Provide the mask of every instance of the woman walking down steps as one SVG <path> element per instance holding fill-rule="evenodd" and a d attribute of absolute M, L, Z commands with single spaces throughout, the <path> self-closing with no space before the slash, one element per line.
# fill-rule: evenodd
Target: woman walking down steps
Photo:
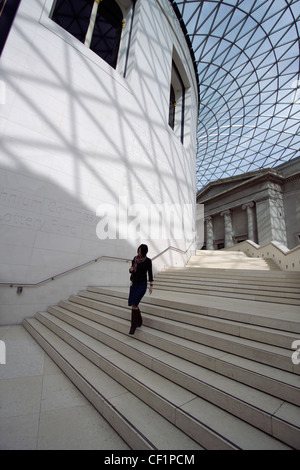
<path fill-rule="evenodd" d="M 146 256 L 148 252 L 148 246 L 142 243 L 138 248 L 137 253 L 138 253 L 132 261 L 132 265 L 129 270 L 131 274 L 131 283 L 128 301 L 128 305 L 132 307 L 131 318 L 131 327 L 129 333 L 132 336 L 135 332 L 136 328 L 142 326 L 142 318 L 140 310 L 138 306 L 146 292 L 147 288 L 147 272 L 149 279 L 149 293 L 152 293 L 153 282 L 152 261 Z"/>

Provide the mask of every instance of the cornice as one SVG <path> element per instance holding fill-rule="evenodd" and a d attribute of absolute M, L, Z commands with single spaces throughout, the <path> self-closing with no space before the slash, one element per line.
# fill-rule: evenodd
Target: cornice
<path fill-rule="evenodd" d="M 288 176 L 284 177 L 284 181 L 286 184 L 286 182 L 295 180 L 300 178 L 300 171 L 298 172 Z"/>

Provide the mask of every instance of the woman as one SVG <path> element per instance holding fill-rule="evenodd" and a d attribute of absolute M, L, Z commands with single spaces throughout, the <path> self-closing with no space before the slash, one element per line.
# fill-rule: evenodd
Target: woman
<path fill-rule="evenodd" d="M 132 336 L 135 332 L 136 328 L 142 326 L 142 317 L 138 306 L 141 300 L 145 294 L 147 289 L 147 272 L 148 274 L 150 284 L 149 289 L 149 293 L 152 293 L 153 280 L 152 265 L 152 261 L 146 256 L 148 251 L 148 246 L 142 243 L 138 248 L 137 252 L 138 254 L 132 261 L 132 265 L 129 270 L 131 274 L 131 279 L 132 283 L 130 289 L 128 303 L 128 305 L 132 307 L 131 320 L 131 327 L 129 333 Z"/>

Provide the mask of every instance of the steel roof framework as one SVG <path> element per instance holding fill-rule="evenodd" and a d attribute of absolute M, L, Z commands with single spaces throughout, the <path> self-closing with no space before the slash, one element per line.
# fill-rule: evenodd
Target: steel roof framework
<path fill-rule="evenodd" d="M 193 50 L 199 77 L 200 97 L 197 137 L 197 185 L 198 189 L 212 181 L 222 178 L 277 165 L 300 156 L 300 0 L 183 0 L 175 2 L 185 24 Z"/>

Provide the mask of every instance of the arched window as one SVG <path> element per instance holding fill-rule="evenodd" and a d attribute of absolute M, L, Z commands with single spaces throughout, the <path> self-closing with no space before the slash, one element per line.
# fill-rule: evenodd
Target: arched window
<path fill-rule="evenodd" d="M 113 0 L 103 0 L 100 4 L 98 11 L 91 43 L 90 48 L 110 65 L 115 68 L 117 61 L 121 35 L 122 31 L 122 27 L 123 15 L 117 3 Z"/>
<path fill-rule="evenodd" d="M 123 15 L 118 3 L 114 0 L 56 0 L 52 13 L 52 20 L 54 21 L 82 42 L 110 65 L 116 69 L 117 60 L 121 37 L 123 21 Z"/>

